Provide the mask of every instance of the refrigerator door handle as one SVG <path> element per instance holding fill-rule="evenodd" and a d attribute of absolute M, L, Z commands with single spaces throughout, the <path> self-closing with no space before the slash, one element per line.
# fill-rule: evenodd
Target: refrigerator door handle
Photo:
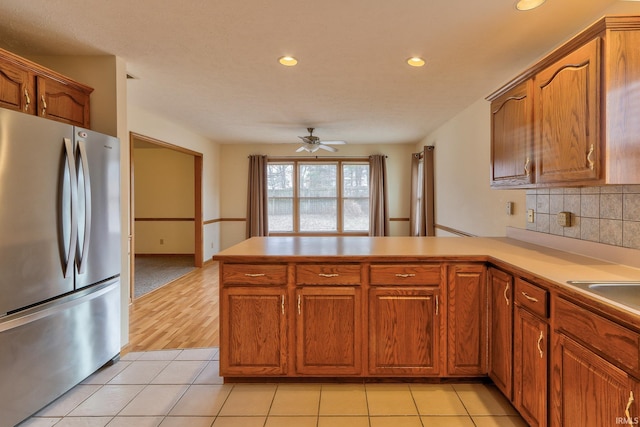
<path fill-rule="evenodd" d="M 70 209 L 71 225 L 69 242 L 67 256 L 65 262 L 63 274 L 65 278 L 72 276 L 74 274 L 75 256 L 77 237 L 78 222 L 77 217 L 77 180 L 73 144 L 70 138 L 64 138 L 64 143 L 67 166 L 69 170 L 70 190 Z"/>
<path fill-rule="evenodd" d="M 85 142 L 82 140 L 78 140 L 78 146 L 79 158 L 84 180 L 84 213 L 85 211 L 83 240 L 81 250 L 79 247 L 79 254 L 78 271 L 81 275 L 86 272 L 86 263 L 91 234 L 91 221 L 92 217 L 91 206 L 91 193 L 90 174 L 89 170 Z"/>

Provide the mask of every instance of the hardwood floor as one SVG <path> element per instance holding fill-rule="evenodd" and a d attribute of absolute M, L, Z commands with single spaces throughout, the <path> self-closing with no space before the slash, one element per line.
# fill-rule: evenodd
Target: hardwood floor
<path fill-rule="evenodd" d="M 130 306 L 129 343 L 122 351 L 122 356 L 128 352 L 167 349 L 211 347 L 219 345 L 219 329 L 218 262 L 209 262 L 202 268 L 195 270 L 167 285 L 135 300 Z"/>

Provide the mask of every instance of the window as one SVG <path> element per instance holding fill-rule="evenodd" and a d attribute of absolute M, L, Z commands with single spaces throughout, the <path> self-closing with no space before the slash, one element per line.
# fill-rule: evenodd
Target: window
<path fill-rule="evenodd" d="M 360 234 L 368 233 L 369 227 L 369 165 L 368 160 L 355 161 L 351 160 L 321 161 L 302 160 L 284 161 L 272 160 L 268 163 L 267 174 L 268 216 L 270 234 L 298 233 L 303 234 L 341 234 L 345 233 Z"/>

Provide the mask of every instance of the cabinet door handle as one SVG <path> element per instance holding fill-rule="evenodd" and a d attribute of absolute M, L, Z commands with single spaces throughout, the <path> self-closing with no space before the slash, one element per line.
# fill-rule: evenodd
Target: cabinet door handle
<path fill-rule="evenodd" d="M 31 101 L 30 98 L 27 88 L 24 89 L 25 101 L 25 111 L 28 111 Z"/>
<path fill-rule="evenodd" d="M 302 314 L 301 313 L 301 297 L 299 294 L 297 297 L 297 307 L 298 315 Z"/>
<path fill-rule="evenodd" d="M 437 294 L 435 297 L 435 306 L 436 304 L 435 311 L 435 315 L 438 316 L 439 314 L 439 298 Z"/>
<path fill-rule="evenodd" d="M 400 278 L 404 278 L 415 277 L 415 274 L 410 273 L 406 274 L 400 273 L 396 273 L 395 276 Z"/>
<path fill-rule="evenodd" d="M 47 105 L 46 103 L 45 96 L 43 95 L 41 96 L 42 106 L 42 114 L 40 115 L 44 116 L 46 112 Z"/>
<path fill-rule="evenodd" d="M 537 298 L 530 296 L 525 292 L 524 291 L 520 293 L 528 300 L 535 303 L 539 302 L 539 300 Z"/>
<path fill-rule="evenodd" d="M 633 424 L 633 420 L 631 420 L 630 412 L 630 408 L 634 401 L 634 398 L 633 391 L 630 391 L 630 394 L 628 402 L 625 409 L 625 414 L 627 422 L 631 425 Z"/>
<path fill-rule="evenodd" d="M 281 295 L 281 309 L 283 316 L 285 313 L 285 295 Z"/>
<path fill-rule="evenodd" d="M 257 277 L 263 277 L 267 274 L 263 273 L 245 273 L 245 276 L 254 278 Z"/>
<path fill-rule="evenodd" d="M 540 331 L 540 335 L 537 342 L 537 348 L 539 352 L 540 356 L 540 358 L 543 358 L 544 354 L 544 353 L 541 347 L 542 340 L 544 339 L 544 336 L 542 331 Z"/>
<path fill-rule="evenodd" d="M 321 277 L 330 278 L 337 277 L 340 275 L 336 273 L 330 274 L 322 273 L 318 273 L 319 276 Z"/>
<path fill-rule="evenodd" d="M 594 153 L 594 144 L 591 144 L 590 149 L 587 155 L 587 160 L 589 167 L 590 170 L 593 170 L 594 168 L 595 163 L 592 157 Z"/>
<path fill-rule="evenodd" d="M 509 283 L 507 283 L 504 290 L 504 297 L 507 305 L 510 305 L 510 302 L 507 293 L 509 290 Z"/>
<path fill-rule="evenodd" d="M 527 156 L 524 167 L 524 171 L 526 176 L 529 177 L 531 173 L 530 166 L 530 158 L 528 157 Z"/>

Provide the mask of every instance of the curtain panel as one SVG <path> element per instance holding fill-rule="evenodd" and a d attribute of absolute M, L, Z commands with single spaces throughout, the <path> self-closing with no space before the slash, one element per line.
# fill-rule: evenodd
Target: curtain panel
<path fill-rule="evenodd" d="M 410 219 L 410 236 L 435 236 L 435 211 L 434 188 L 434 146 L 425 146 L 422 152 L 412 154 L 411 163 L 411 196 Z"/>
<path fill-rule="evenodd" d="M 386 155 L 373 155 L 369 157 L 370 165 L 369 186 L 370 190 L 369 219 L 370 225 L 369 236 L 389 236 L 389 214 L 387 192 L 387 182 Z"/>
<path fill-rule="evenodd" d="M 249 160 L 248 193 L 247 202 L 247 211 L 246 234 L 247 238 L 258 236 L 268 236 L 268 224 L 267 181 L 267 156 L 261 155 L 250 155 Z"/>

